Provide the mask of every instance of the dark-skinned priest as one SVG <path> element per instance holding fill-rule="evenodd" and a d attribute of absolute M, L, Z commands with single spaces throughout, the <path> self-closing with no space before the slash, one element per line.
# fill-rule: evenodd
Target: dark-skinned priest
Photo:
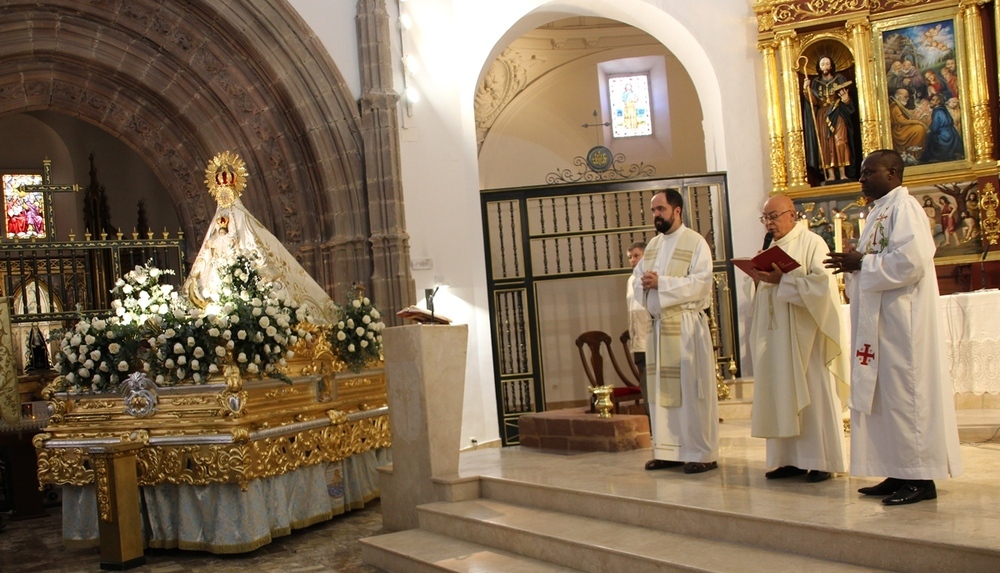
<path fill-rule="evenodd" d="M 934 264 L 935 244 L 920 204 L 902 184 L 904 162 L 894 150 L 876 150 L 862 161 L 860 181 L 863 193 L 874 201 L 856 250 L 830 254 L 825 264 L 839 273 L 846 273 L 846 291 L 851 303 L 852 345 L 848 353 L 852 361 L 850 402 L 851 414 L 850 472 L 854 476 L 888 476 L 882 483 L 858 489 L 861 494 L 881 497 L 884 505 L 904 505 L 937 498 L 934 480 L 960 476 L 962 472 L 954 404 L 954 393 L 939 343 L 937 310 L 939 294 Z"/>
<path fill-rule="evenodd" d="M 634 268 L 635 298 L 643 303 L 653 320 L 646 341 L 647 384 L 652 441 L 654 458 L 645 465 L 648 471 L 683 465 L 683 473 L 700 473 L 717 468 L 718 446 L 718 409 L 713 347 L 705 309 L 709 308 L 713 285 L 712 256 L 708 244 L 699 233 L 686 227 L 682 222 L 683 198 L 674 188 L 654 194 L 650 204 L 658 234 L 647 244 L 642 260 Z"/>
<path fill-rule="evenodd" d="M 756 287 L 749 336 L 749 346 L 754 366 L 754 393 L 752 409 L 751 435 L 766 439 L 766 464 L 775 469 L 764 474 L 769 480 L 805 475 L 808 482 L 823 482 L 836 473 L 846 471 L 841 399 L 837 393 L 841 386 L 845 399 L 847 391 L 846 378 L 838 358 L 841 354 L 838 288 L 832 272 L 823 265 L 829 249 L 824 239 L 797 222 L 795 206 L 787 196 L 777 195 L 765 202 L 760 220 L 772 236 L 774 243 L 801 265 L 786 273 L 775 263 L 770 271 L 753 271 Z"/>

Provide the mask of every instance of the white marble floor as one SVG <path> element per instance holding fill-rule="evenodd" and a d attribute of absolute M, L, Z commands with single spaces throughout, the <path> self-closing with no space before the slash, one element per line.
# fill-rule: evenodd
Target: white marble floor
<path fill-rule="evenodd" d="M 1000 441 L 962 444 L 963 476 L 938 482 L 938 499 L 906 506 L 884 507 L 878 498 L 861 496 L 856 489 L 879 482 L 880 478 L 852 478 L 845 473 L 823 483 L 807 483 L 804 479 L 766 480 L 764 440 L 749 437 L 749 420 L 733 420 L 721 424 L 720 469 L 697 475 L 685 475 L 678 469 L 645 471 L 642 466 L 650 456 L 649 449 L 618 453 L 589 453 L 571 454 L 539 451 L 521 447 L 480 449 L 461 454 L 460 472 L 462 476 L 483 475 L 502 477 L 608 495 L 667 501 L 720 511 L 744 513 L 814 525 L 958 545 L 1000 550 Z M 960 414 L 979 423 L 1000 421 L 1000 411 Z"/>

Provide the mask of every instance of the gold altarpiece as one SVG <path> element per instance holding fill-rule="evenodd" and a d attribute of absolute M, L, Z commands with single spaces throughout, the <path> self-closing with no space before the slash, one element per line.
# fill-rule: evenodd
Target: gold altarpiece
<path fill-rule="evenodd" d="M 998 164 L 995 143 L 998 131 L 997 82 L 997 43 L 1000 8 L 996 2 L 981 0 L 758 0 L 754 6 L 758 24 L 758 49 L 762 57 L 770 152 L 771 194 L 785 193 L 795 199 L 801 215 L 814 230 L 826 229 L 845 244 L 858 236 L 865 222 L 857 174 L 861 158 L 875 149 L 894 148 L 907 160 L 905 184 L 924 205 L 938 244 L 937 264 L 965 264 L 982 259 L 985 251 L 991 261 L 1000 257 L 987 249 L 1000 239 L 1000 221 L 997 217 Z M 840 145 L 850 160 L 838 161 L 836 146 Z M 847 125 L 837 142 L 839 122 Z"/>

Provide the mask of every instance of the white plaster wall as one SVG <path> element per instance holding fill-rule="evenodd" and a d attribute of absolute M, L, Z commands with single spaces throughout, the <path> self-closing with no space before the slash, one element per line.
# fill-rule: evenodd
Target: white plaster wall
<path fill-rule="evenodd" d="M 557 2 L 538 0 L 409 0 L 401 5 L 415 23 L 404 39 L 404 49 L 418 58 L 423 71 L 408 81 L 420 91 L 423 100 L 414 107 L 412 117 L 405 117 L 402 133 L 402 170 L 407 226 L 413 258 L 432 258 L 433 270 L 413 272 L 419 293 L 441 276 L 452 286 L 447 295 L 437 299 L 437 310 L 469 325 L 469 363 L 463 419 L 463 446 L 472 435 L 482 443 L 498 437 L 486 287 L 473 104 L 476 85 L 484 69 L 511 40 L 540 25 L 558 18 L 585 15 L 613 18 L 646 31 L 666 46 L 678 59 L 692 77 L 703 110 L 707 171 L 728 171 L 734 240 L 738 256 L 754 253 L 763 233 L 755 219 L 769 187 L 767 141 L 762 88 L 758 82 L 760 64 L 756 46 L 756 23 L 748 0 L 565 0 Z M 345 47 L 344 35 L 355 38 L 354 1 L 291 0 L 292 5 L 301 10 L 351 85 L 357 69 L 357 49 Z"/>

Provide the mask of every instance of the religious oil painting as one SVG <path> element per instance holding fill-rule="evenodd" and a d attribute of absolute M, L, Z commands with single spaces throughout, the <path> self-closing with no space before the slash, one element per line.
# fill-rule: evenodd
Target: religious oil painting
<path fill-rule="evenodd" d="M 979 191 L 977 182 L 974 180 L 930 185 L 909 186 L 909 190 L 922 206 L 927 217 L 929 227 L 937 247 L 935 258 L 944 258 L 976 256 L 982 252 Z M 824 238 L 831 250 L 840 251 L 849 246 L 856 246 L 867 221 L 868 207 L 856 197 L 827 196 L 796 201 L 796 209 L 800 224 Z"/>
<path fill-rule="evenodd" d="M 4 213 L 5 239 L 28 239 L 35 238 L 42 239 L 47 236 L 45 198 L 43 192 L 22 192 L 20 188 L 24 185 L 38 185 L 42 183 L 42 176 L 35 174 L 3 174 L 2 177 L 5 209 Z"/>
<path fill-rule="evenodd" d="M 979 190 L 976 180 L 962 182 L 917 186 L 910 186 L 909 190 L 922 206 L 937 247 L 935 258 L 975 255 L 982 253 L 983 248 L 981 235 Z"/>
<path fill-rule="evenodd" d="M 904 18 L 874 26 L 881 41 L 878 45 L 882 72 L 881 83 L 888 121 L 883 136 L 887 145 L 899 152 L 908 166 L 917 166 L 965 161 L 969 155 L 968 104 L 961 48 L 961 29 L 956 20 L 937 12 L 928 16 Z"/>
<path fill-rule="evenodd" d="M 639 75 L 616 76 L 608 78 L 608 91 L 611 109 L 612 127 L 613 138 L 621 138 L 639 136 L 647 136 L 652 134 L 652 122 L 649 91 L 648 78 L 644 73 Z"/>

